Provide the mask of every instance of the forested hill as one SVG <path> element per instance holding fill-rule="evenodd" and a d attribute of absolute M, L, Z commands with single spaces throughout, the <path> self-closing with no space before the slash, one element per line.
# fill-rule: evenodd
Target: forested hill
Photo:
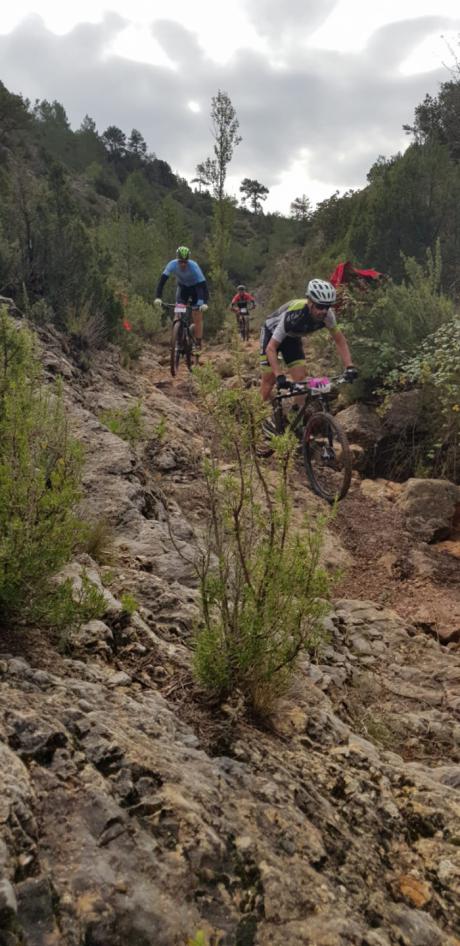
<path fill-rule="evenodd" d="M 93 120 L 87 115 L 78 131 L 71 130 L 64 106 L 57 102 L 37 101 L 34 106 L 0 85 L 0 182 L 2 197 L 0 209 L 0 293 L 12 297 L 21 308 L 47 306 L 62 329 L 71 325 L 87 306 L 104 314 L 109 330 L 119 317 L 115 298 L 121 292 L 150 302 L 160 273 L 180 242 L 191 246 L 195 257 L 209 276 L 211 266 L 208 247 L 214 199 L 207 190 L 194 190 L 162 160 L 149 152 L 142 134 L 134 128 L 128 136 L 112 125 L 99 135 Z M 225 261 L 229 293 L 238 281 L 259 285 L 267 263 L 303 241 L 303 229 L 295 220 L 234 207 L 231 234 Z"/>
<path fill-rule="evenodd" d="M 205 325 L 208 340 L 223 323 L 234 286 L 241 281 L 257 292 L 260 316 L 285 300 L 302 294 L 310 275 L 328 277 L 340 259 L 373 267 L 389 276 L 384 285 L 360 298 L 355 292 L 342 301 L 341 318 L 362 378 L 356 396 L 367 399 L 416 386 L 423 389 L 421 426 L 423 470 L 457 479 L 460 400 L 460 323 L 454 311 L 460 289 L 460 74 L 442 85 L 438 97 L 425 97 L 406 130 L 412 141 L 404 154 L 378 159 L 368 173 L 368 185 L 359 191 L 335 194 L 312 210 L 306 194 L 292 202 L 290 217 L 264 213 L 262 203 L 240 208 L 225 192 L 225 174 L 234 149 L 227 149 L 229 135 L 239 142 L 237 116 L 226 93 L 218 92 L 210 115 L 223 136 L 208 148 L 217 157 L 199 164 L 195 191 L 162 160 L 149 152 L 141 132 L 133 128 L 128 136 L 114 125 L 100 134 L 88 115 L 77 132 L 71 129 L 63 104 L 38 100 L 34 105 L 0 86 L 0 295 L 7 296 L 36 323 L 50 322 L 70 335 L 80 349 L 93 350 L 111 339 L 125 347 L 129 358 L 138 356 L 146 339 L 155 336 L 161 322 L 152 300 L 159 274 L 179 243 L 190 245 L 210 282 L 211 304 Z M 418 466 L 411 450 L 410 470 Z M 213 182 L 206 173 L 217 172 Z"/>
<path fill-rule="evenodd" d="M 0 292 L 13 298 L 22 307 L 47 306 L 61 328 L 80 318 L 85 306 L 103 313 L 109 331 L 120 318 L 116 300 L 121 292 L 149 302 L 159 273 L 179 242 L 189 244 L 212 282 L 212 248 L 209 241 L 216 201 L 205 184 L 193 190 L 165 161 L 148 151 L 142 133 L 134 128 L 128 135 L 112 124 L 102 134 L 88 115 L 77 132 L 72 130 L 62 103 L 37 100 L 34 105 L 0 85 Z M 403 156 L 379 157 L 368 173 L 368 185 L 360 191 L 350 191 L 340 198 L 338 191 L 312 211 L 307 194 L 293 201 L 290 217 L 263 213 L 261 203 L 255 213 L 229 200 L 232 219 L 225 251 L 224 294 L 242 280 L 254 287 L 265 286 L 265 300 L 276 300 L 285 292 L 301 293 L 307 273 L 328 277 L 338 260 L 347 258 L 366 266 L 374 266 L 399 282 L 405 277 L 404 255 L 424 263 L 427 251 L 440 239 L 443 289 L 455 297 L 458 293 L 460 268 L 460 81 L 458 76 L 443 84 L 437 98 L 428 97 L 416 107 L 413 123 L 406 128 L 412 142 Z"/>

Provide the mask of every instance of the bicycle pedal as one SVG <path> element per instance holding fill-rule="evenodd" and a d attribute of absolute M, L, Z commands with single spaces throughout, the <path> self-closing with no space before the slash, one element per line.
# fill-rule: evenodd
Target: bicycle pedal
<path fill-rule="evenodd" d="M 270 418 L 266 418 L 262 423 L 262 430 L 265 436 L 270 438 L 277 435 L 277 430 L 274 421 Z"/>

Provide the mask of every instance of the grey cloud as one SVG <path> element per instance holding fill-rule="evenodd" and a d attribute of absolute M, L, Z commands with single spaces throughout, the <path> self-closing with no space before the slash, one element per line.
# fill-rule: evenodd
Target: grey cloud
<path fill-rule="evenodd" d="M 8 87 L 27 96 L 61 100 L 76 127 L 86 112 L 93 116 L 100 131 L 114 123 L 128 133 L 135 126 L 142 131 L 150 149 L 182 172 L 192 176 L 196 165 L 212 151 L 209 114 L 210 100 L 219 88 L 227 90 L 238 114 L 243 141 L 236 151 L 231 168 L 232 176 L 252 176 L 271 188 L 303 150 L 309 149 L 309 176 L 330 185 L 330 189 L 364 185 L 367 171 L 379 153 L 392 154 L 402 146 L 402 124 L 412 119 L 414 109 L 427 92 L 436 93 L 439 83 L 449 77 L 443 68 L 424 75 L 402 76 L 397 67 L 427 33 L 452 26 L 452 21 L 436 17 L 424 17 L 376 31 L 363 54 L 340 54 L 315 50 L 291 57 L 284 69 L 275 68 L 262 54 L 241 50 L 225 66 L 211 61 L 199 45 L 197 35 L 170 21 L 155 22 L 152 32 L 178 67 L 174 69 L 134 62 L 107 53 L 107 47 L 126 22 L 110 15 L 99 24 L 82 24 L 64 36 L 54 36 L 37 18 L 24 21 L 12 34 L 0 37 L 1 78 Z M 186 104 L 193 98 L 203 107 L 200 114 L 191 113 Z M 255 0 L 260 8 L 267 8 L 272 0 Z M 308 179 L 297 190 L 308 193 Z"/>
<path fill-rule="evenodd" d="M 391 23 L 382 27 L 371 36 L 366 50 L 366 54 L 369 60 L 380 66 L 392 67 L 399 65 L 426 36 L 443 30 L 454 29 L 458 27 L 459 21 L 455 21 L 442 16 L 424 16 L 416 19 L 409 19 L 395 23 Z"/>
<path fill-rule="evenodd" d="M 203 54 L 200 49 L 197 37 L 178 23 L 166 20 L 156 21 L 152 29 L 153 34 L 169 57 L 173 62 L 182 64 L 188 68 L 188 70 L 193 70 L 193 64 L 196 59 L 201 59 Z"/>
<path fill-rule="evenodd" d="M 251 0 L 247 11 L 256 28 L 261 34 L 277 40 L 285 33 L 292 33 L 300 30 L 307 36 L 311 34 L 324 23 L 337 4 L 337 0 L 290 0 L 288 15 L 286 11 L 286 4 L 276 0 Z"/>

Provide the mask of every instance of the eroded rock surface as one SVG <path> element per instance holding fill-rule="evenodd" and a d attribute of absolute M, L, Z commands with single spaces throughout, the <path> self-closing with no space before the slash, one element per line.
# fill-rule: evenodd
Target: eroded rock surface
<path fill-rule="evenodd" d="M 84 379 L 62 368 L 56 339 L 52 372 L 63 374 L 74 426 L 87 448 L 85 511 L 90 517 L 107 519 L 115 529 L 116 565 L 104 569 L 85 555 L 66 572 L 77 583 L 84 572 L 103 589 L 109 570 L 116 572 L 105 591 L 106 613 L 72 634 L 69 657 L 37 643 L 24 658 L 20 643 L 8 636 L 0 650 L 0 946 L 184 946 L 202 929 L 213 946 L 460 946 L 460 654 L 454 643 L 445 648 L 393 611 L 366 600 L 344 598 L 335 602 L 324 624 L 328 639 L 314 660 L 304 656 L 293 690 L 275 709 L 266 726 L 258 728 L 232 705 L 220 710 L 200 707 L 191 695 L 189 640 L 197 613 L 194 573 L 190 562 L 199 542 L 202 507 L 196 460 L 203 448 L 200 418 L 193 404 L 170 385 L 151 355 L 135 378 L 123 372 L 110 352 Z M 149 435 L 137 451 L 106 430 L 97 417 L 100 404 L 135 403 L 141 394 Z M 140 609 L 127 617 L 119 599 L 124 592 L 134 593 Z M 154 429 L 163 418 L 169 434 L 159 441 Z"/>
<path fill-rule="evenodd" d="M 460 487 L 446 480 L 424 478 L 424 479 L 411 478 L 405 483 L 397 501 L 405 517 L 408 528 L 421 539 L 427 542 L 435 542 L 449 538 L 453 529 L 455 516 L 460 505 Z"/>

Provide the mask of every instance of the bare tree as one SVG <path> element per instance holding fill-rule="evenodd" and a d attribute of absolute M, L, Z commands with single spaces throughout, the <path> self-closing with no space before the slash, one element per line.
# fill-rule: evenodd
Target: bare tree
<path fill-rule="evenodd" d="M 234 150 L 242 139 L 238 132 L 239 124 L 234 107 L 227 93 L 219 90 L 216 96 L 212 97 L 211 106 L 212 133 L 214 140 L 214 158 L 208 158 L 196 167 L 197 178 L 201 183 L 212 187 L 214 196 L 221 202 L 225 196 L 225 183 L 228 165 L 232 159 Z"/>

